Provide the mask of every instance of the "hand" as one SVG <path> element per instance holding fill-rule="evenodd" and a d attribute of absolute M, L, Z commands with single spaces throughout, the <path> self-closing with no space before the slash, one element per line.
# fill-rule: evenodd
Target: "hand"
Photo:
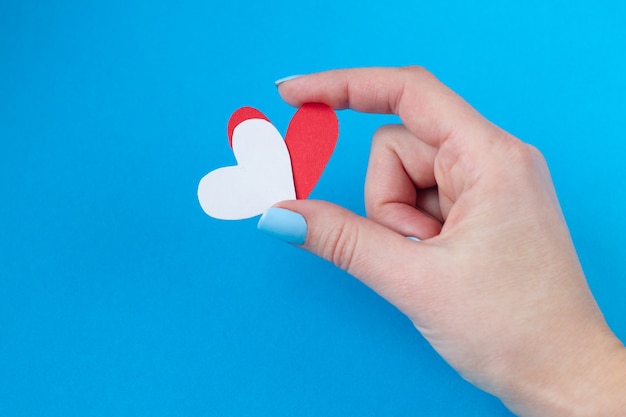
<path fill-rule="evenodd" d="M 299 77 L 280 84 L 279 91 L 284 100 L 296 107 L 306 102 L 323 102 L 336 108 L 375 113 L 396 113 L 404 124 L 383 127 L 374 135 L 365 188 L 366 219 L 327 202 L 305 200 L 281 202 L 278 206 L 305 217 L 306 236 L 302 247 L 328 260 L 357 277 L 404 312 L 441 355 L 470 382 L 499 397 L 513 411 L 523 416 L 598 415 L 626 415 L 626 350 L 608 328 L 586 284 L 542 154 L 484 119 L 481 115 L 429 73 L 421 68 L 375 68 L 331 71 Z M 277 226 L 271 215 L 260 222 L 260 229 L 272 232 Z M 419 237 L 421 242 L 410 241 L 407 236 Z"/>

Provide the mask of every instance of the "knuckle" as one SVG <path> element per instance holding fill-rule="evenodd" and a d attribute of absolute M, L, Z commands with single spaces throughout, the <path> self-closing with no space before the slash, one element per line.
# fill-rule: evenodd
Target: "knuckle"
<path fill-rule="evenodd" d="M 382 125 L 376 130 L 373 136 L 373 141 L 377 142 L 386 141 L 389 136 L 393 134 L 396 129 L 397 128 L 393 125 Z"/>
<path fill-rule="evenodd" d="M 400 70 L 401 71 L 408 73 L 412 76 L 427 78 L 434 78 L 434 75 L 428 70 L 425 67 L 417 65 L 413 65 L 409 66 L 401 67 Z"/>
<path fill-rule="evenodd" d="M 503 181 L 507 180 L 518 185 L 522 183 L 534 183 L 541 178 L 549 178 L 549 172 L 546 160 L 540 151 L 535 147 L 516 139 L 506 146 L 506 152 L 500 160 L 499 164 L 501 177 Z"/>
<path fill-rule="evenodd" d="M 547 163 L 546 162 L 545 158 L 542 152 L 536 147 L 532 145 L 528 144 L 529 150 L 530 151 L 533 158 L 537 161 L 543 164 Z"/>
<path fill-rule="evenodd" d="M 356 258 L 358 238 L 358 227 L 350 223 L 343 223 L 334 227 L 330 227 L 323 232 L 321 239 L 323 249 L 323 257 L 345 271 L 350 272 L 353 268 L 354 263 Z"/>
<path fill-rule="evenodd" d="M 536 168 L 538 164 L 544 164 L 544 158 L 540 151 L 535 147 L 520 141 L 516 140 L 510 147 L 509 155 L 510 161 L 516 166 L 522 169 L 532 169 Z"/>
<path fill-rule="evenodd" d="M 404 125 L 399 124 L 390 124 L 381 126 L 377 129 L 373 135 L 372 140 L 371 148 L 375 150 L 376 149 L 380 149 L 385 146 L 395 146 L 398 139 L 405 131 Z"/>
<path fill-rule="evenodd" d="M 372 153 L 379 149 L 383 148 L 388 140 L 389 137 L 392 132 L 388 125 L 384 125 L 378 128 L 377 128 L 373 135 L 370 147 Z"/>

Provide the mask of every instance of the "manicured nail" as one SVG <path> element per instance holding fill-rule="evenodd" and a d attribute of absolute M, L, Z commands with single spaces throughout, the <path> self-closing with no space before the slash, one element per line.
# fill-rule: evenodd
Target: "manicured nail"
<path fill-rule="evenodd" d="M 276 87 L 280 86 L 283 83 L 297 78 L 302 76 L 304 74 L 300 74 L 296 75 L 293 75 L 276 80 L 275 83 Z"/>
<path fill-rule="evenodd" d="M 413 236 L 407 236 L 407 239 L 414 241 L 419 242 L 422 240 L 418 238 Z"/>
<path fill-rule="evenodd" d="M 274 237 L 292 244 L 300 245 L 304 243 L 306 239 L 307 229 L 307 225 L 305 219 L 301 214 L 282 208 L 272 207 L 265 212 L 261 217 L 257 226 L 259 230 L 268 234 Z"/>

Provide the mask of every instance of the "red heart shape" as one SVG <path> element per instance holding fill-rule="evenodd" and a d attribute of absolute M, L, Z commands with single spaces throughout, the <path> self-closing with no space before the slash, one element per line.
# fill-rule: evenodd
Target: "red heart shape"
<path fill-rule="evenodd" d="M 333 109 L 328 105 L 317 103 L 308 103 L 301 106 L 290 121 L 285 138 L 285 142 L 290 154 L 296 194 L 296 199 L 306 199 L 309 195 L 318 181 L 335 148 L 338 136 L 338 119 Z M 269 119 L 259 111 L 251 107 L 243 107 L 234 112 L 228 123 L 228 133 L 229 141 L 232 148 L 232 133 L 238 124 L 249 119 Z"/>
<path fill-rule="evenodd" d="M 267 117 L 257 109 L 250 107 L 242 107 L 234 112 L 231 116 L 228 123 L 227 131 L 229 142 L 230 147 L 232 148 L 232 137 L 235 127 L 241 123 L 247 120 L 252 119 L 261 119 L 269 121 Z"/>

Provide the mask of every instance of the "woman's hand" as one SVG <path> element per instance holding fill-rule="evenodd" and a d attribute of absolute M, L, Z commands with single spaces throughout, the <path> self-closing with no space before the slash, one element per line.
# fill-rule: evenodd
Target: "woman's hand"
<path fill-rule="evenodd" d="M 374 136 L 365 187 L 366 219 L 329 203 L 308 200 L 280 202 L 279 207 L 300 214 L 306 220 L 304 248 L 328 260 L 357 277 L 404 312 L 439 353 L 470 382 L 501 398 L 512 411 L 524 416 L 626 416 L 626 354 L 623 346 L 610 331 L 590 292 L 580 266 L 543 157 L 538 151 L 490 123 L 428 72 L 420 68 L 375 68 L 331 71 L 294 78 L 279 85 L 280 96 L 295 107 L 307 102 L 322 102 L 339 109 L 349 108 L 367 113 L 396 113 L 404 124 L 381 127 Z M 259 227 L 271 233 L 280 225 L 280 211 L 272 208 Z M 406 236 L 420 237 L 421 242 L 410 241 Z"/>

